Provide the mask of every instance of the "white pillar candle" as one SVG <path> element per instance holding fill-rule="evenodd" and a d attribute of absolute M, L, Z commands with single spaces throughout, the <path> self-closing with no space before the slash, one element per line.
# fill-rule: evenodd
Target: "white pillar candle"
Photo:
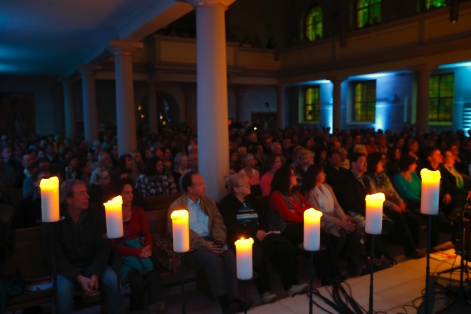
<path fill-rule="evenodd" d="M 420 173 L 422 179 L 421 188 L 421 213 L 429 215 L 438 215 L 439 205 L 440 181 L 441 176 L 439 170 L 433 171 L 426 169 L 422 169 Z"/>
<path fill-rule="evenodd" d="M 365 228 L 365 232 L 369 234 L 377 234 L 375 235 L 381 234 L 382 228 L 382 224 L 383 204 L 385 200 L 385 196 L 384 193 L 375 193 L 377 194 L 367 195 L 365 199 L 366 201 L 366 207 Z"/>
<path fill-rule="evenodd" d="M 252 246 L 255 241 L 251 238 L 247 239 L 241 238 L 235 242 L 236 250 L 236 256 L 237 278 L 242 280 L 246 280 L 251 279 L 253 275 L 252 252 Z"/>
<path fill-rule="evenodd" d="M 107 202 L 103 204 L 105 208 L 106 219 L 107 233 L 107 238 L 112 239 L 119 238 L 123 236 L 123 229 L 122 206 L 122 198 L 120 195 Z"/>
<path fill-rule="evenodd" d="M 184 209 L 180 210 L 176 210 L 171 213 L 170 217 L 172 220 L 173 247 L 173 250 L 176 252 L 181 253 L 189 251 L 190 247 L 189 240 L 189 212 Z"/>
<path fill-rule="evenodd" d="M 320 231 L 321 227 L 320 222 L 321 222 L 322 212 L 319 211 L 312 208 L 310 208 L 304 211 L 304 243 L 303 245 L 305 250 L 310 251 L 318 251 L 320 247 Z"/>
<path fill-rule="evenodd" d="M 42 222 L 54 222 L 59 221 L 59 180 L 57 176 L 46 179 L 41 179 L 39 186 L 41 194 Z"/>

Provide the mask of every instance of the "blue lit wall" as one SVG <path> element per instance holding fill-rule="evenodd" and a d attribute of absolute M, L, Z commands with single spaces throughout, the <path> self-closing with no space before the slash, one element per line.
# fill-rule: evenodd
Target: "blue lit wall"
<path fill-rule="evenodd" d="M 350 129 L 369 128 L 398 131 L 402 129 L 406 123 L 409 126 L 411 117 L 411 107 L 414 101 L 414 95 L 413 91 L 414 85 L 414 75 L 411 73 L 372 73 L 374 74 L 363 75 L 352 77 L 342 83 L 341 88 L 341 129 Z M 377 96 L 375 121 L 373 123 L 353 122 L 353 82 L 363 81 L 361 80 L 372 80 L 376 81 L 376 94 Z M 331 110 L 326 112 L 326 115 L 333 114 Z M 330 118 L 326 116 L 326 119 Z"/>
<path fill-rule="evenodd" d="M 454 88 L 454 100 L 453 129 L 455 130 L 463 128 L 463 113 L 464 107 L 467 103 L 467 107 L 471 106 L 471 87 L 469 83 L 471 80 L 471 66 L 464 66 L 455 69 Z"/>

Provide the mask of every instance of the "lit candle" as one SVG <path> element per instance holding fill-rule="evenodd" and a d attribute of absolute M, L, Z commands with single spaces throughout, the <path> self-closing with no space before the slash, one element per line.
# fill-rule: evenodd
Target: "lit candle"
<path fill-rule="evenodd" d="M 106 219 L 107 233 L 107 238 L 112 239 L 119 238 L 123 236 L 123 229 L 122 206 L 122 197 L 119 195 L 114 198 L 103 204 L 105 208 Z"/>
<path fill-rule="evenodd" d="M 305 250 L 310 251 L 318 251 L 320 247 L 320 232 L 321 228 L 320 223 L 322 215 L 322 212 L 319 211 L 312 208 L 310 208 L 304 211 L 304 243 L 303 245 Z"/>
<path fill-rule="evenodd" d="M 176 210 L 171 213 L 170 217 L 172 220 L 173 247 L 173 251 L 181 253 L 189 251 L 190 247 L 189 240 L 189 212 L 184 209 L 180 210 Z"/>
<path fill-rule="evenodd" d="M 41 196 L 42 218 L 42 222 L 54 222 L 59 221 L 59 180 L 57 176 L 46 179 L 41 179 L 39 186 L 40 188 Z"/>
<path fill-rule="evenodd" d="M 366 201 L 366 207 L 365 228 L 365 232 L 369 234 L 381 234 L 382 228 L 382 224 L 383 204 L 385 200 L 385 196 L 384 193 L 375 193 L 377 194 L 367 195 L 365 199 Z"/>
<path fill-rule="evenodd" d="M 439 200 L 440 180 L 441 176 L 439 170 L 433 171 L 426 169 L 422 169 L 420 173 L 422 179 L 421 188 L 421 213 L 429 215 L 437 215 L 439 208 Z"/>
<path fill-rule="evenodd" d="M 253 275 L 252 256 L 252 246 L 255 241 L 251 238 L 247 239 L 241 238 L 235 242 L 236 250 L 236 256 L 237 278 L 242 280 L 246 280 L 251 279 Z"/>

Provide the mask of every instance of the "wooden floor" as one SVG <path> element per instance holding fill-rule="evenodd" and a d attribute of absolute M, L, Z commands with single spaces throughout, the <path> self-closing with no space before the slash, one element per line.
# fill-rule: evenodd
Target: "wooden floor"
<path fill-rule="evenodd" d="M 373 278 L 373 308 L 376 313 L 426 313 L 421 306 L 425 289 L 426 267 L 426 258 L 415 260 L 409 260 L 401 262 L 394 266 L 374 273 Z M 455 299 L 455 295 L 446 291 L 441 285 L 452 291 L 457 291 L 459 285 L 460 271 L 438 273 L 460 265 L 460 256 L 440 261 L 430 258 L 431 290 L 431 313 L 438 313 Z M 256 314 L 293 313 L 309 313 L 309 300 L 307 295 L 302 295 L 291 298 L 287 296 L 285 291 L 276 291 L 281 298 L 275 303 L 267 305 L 260 305 L 260 301 L 253 288 L 249 283 L 245 288 L 248 296 L 254 300 L 254 306 L 247 312 Z M 368 313 L 369 305 L 370 274 L 360 277 L 348 279 L 343 285 L 346 289 L 351 291 L 351 295 L 358 304 L 364 309 L 364 313 Z M 186 312 L 195 314 L 212 313 L 220 313 L 219 308 L 215 302 L 202 295 L 196 289 L 186 293 Z M 471 307 L 466 296 L 441 313 L 467 313 L 471 312 Z M 166 299 L 167 305 L 167 313 L 181 313 L 181 296 L 175 295 Z M 338 313 L 321 300 L 319 296 L 314 296 L 314 301 L 323 308 L 313 304 L 313 313 Z M 330 298 L 331 287 L 318 287 L 317 289 L 321 295 Z M 467 290 L 468 284 L 465 279 L 463 287 Z M 243 297 L 244 287 L 238 287 Z M 464 272 L 464 278 L 468 280 L 468 273 Z M 453 254 L 455 250 L 448 250 L 447 253 Z M 316 280 L 315 287 L 320 284 Z M 440 285 L 435 284 L 437 281 Z"/>

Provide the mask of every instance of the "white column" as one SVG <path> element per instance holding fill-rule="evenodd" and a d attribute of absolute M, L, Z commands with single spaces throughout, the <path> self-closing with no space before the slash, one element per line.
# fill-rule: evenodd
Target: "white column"
<path fill-rule="evenodd" d="M 149 132 L 156 134 L 158 134 L 158 127 L 160 120 L 158 115 L 157 100 L 156 91 L 156 87 L 154 82 L 149 82 L 148 99 L 148 114 L 148 119 L 147 119 L 149 127 Z"/>
<path fill-rule="evenodd" d="M 72 82 L 68 79 L 64 79 L 62 82 L 64 94 L 64 108 L 65 130 L 65 136 L 68 138 L 72 138 L 76 136 L 76 128 L 75 109 L 73 101 L 73 95 Z"/>
<path fill-rule="evenodd" d="M 226 53 L 225 22 L 225 10 L 235 0 L 212 0 L 206 1 L 186 0 L 195 7 L 197 24 L 197 104 L 199 171 L 204 179 L 207 187 L 206 194 L 215 201 L 219 201 L 228 192 L 225 188 L 224 176 L 229 173 L 229 157 L 228 126 L 227 122 L 228 116 L 227 70 Z"/>
<path fill-rule="evenodd" d="M 143 43 L 137 42 L 112 41 L 108 50 L 114 54 L 115 62 L 116 97 L 116 117 L 117 127 L 118 149 L 118 154 L 121 155 L 131 152 L 137 148 L 136 129 L 136 121 L 133 73 L 133 63 L 132 54 L 138 49 L 143 47 Z"/>
<path fill-rule="evenodd" d="M 96 67 L 84 66 L 78 67 L 82 77 L 83 112 L 84 132 L 84 138 L 91 144 L 95 140 L 99 139 L 98 125 L 98 121 L 96 105 L 96 97 L 95 80 L 94 76 L 97 69 Z"/>

